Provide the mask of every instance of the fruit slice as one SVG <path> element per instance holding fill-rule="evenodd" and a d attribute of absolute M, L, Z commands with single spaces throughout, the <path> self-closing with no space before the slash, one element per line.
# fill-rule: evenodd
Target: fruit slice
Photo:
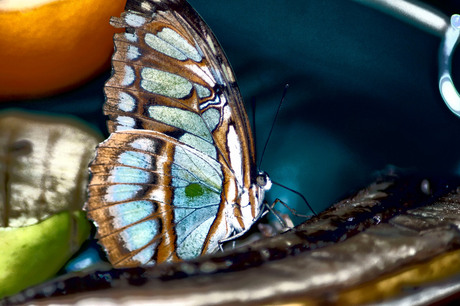
<path fill-rule="evenodd" d="M 113 49 L 113 35 L 116 30 L 109 23 L 110 16 L 119 16 L 123 10 L 126 0 L 57 0 L 11 1 L 0 0 L 0 76 L 0 100 L 6 100 L 38 97 L 54 94 L 77 86 L 90 79 L 109 67 L 110 59 Z"/>
<path fill-rule="evenodd" d="M 33 285 L 38 284 L 48 279 L 54 275 L 74 253 L 88 237 L 90 232 L 90 226 L 84 213 L 80 211 L 78 212 L 64 212 L 54 215 L 46 220 L 37 224 L 30 226 L 18 228 L 0 228 L 0 244 L 1 248 L 0 257 L 0 298 L 17 293 L 21 290 Z"/>
<path fill-rule="evenodd" d="M 15 111 L 0 112 L 0 227 L 19 227 L 31 225 L 46 219 L 57 212 L 81 210 L 86 198 L 86 188 L 88 177 L 88 164 L 93 157 L 96 145 L 101 141 L 101 136 L 82 122 L 69 117 L 44 115 Z"/>

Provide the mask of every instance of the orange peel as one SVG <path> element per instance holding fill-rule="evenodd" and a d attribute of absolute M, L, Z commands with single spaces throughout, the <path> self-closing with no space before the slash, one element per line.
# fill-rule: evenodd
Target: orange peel
<path fill-rule="evenodd" d="M 117 31 L 109 23 L 110 16 L 119 16 L 125 7 L 126 0 L 51 0 L 17 1 L 0 0 L 0 59 L 0 101 L 7 100 L 43 97 L 68 90 L 84 83 L 99 74 L 110 66 L 110 58 L 113 51 L 113 34 Z"/>

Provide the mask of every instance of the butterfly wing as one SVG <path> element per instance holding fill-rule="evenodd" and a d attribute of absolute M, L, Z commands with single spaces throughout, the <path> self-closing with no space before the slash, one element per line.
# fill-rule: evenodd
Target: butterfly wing
<path fill-rule="evenodd" d="M 160 131 L 178 138 L 177 134 L 190 132 L 182 127 L 162 119 L 155 115 L 157 109 L 178 109 L 195 114 L 209 127 L 215 145 L 228 162 L 229 158 L 225 133 L 230 125 L 234 126 L 244 149 L 245 156 L 254 164 L 254 146 L 252 136 L 240 93 L 232 70 L 219 44 L 209 28 L 188 3 L 184 1 L 165 0 L 161 1 L 128 1 L 127 10 L 120 18 L 112 18 L 112 25 L 126 28 L 126 33 L 116 34 L 114 38 L 116 49 L 113 59 L 113 75 L 104 88 L 107 99 L 104 109 L 110 119 L 108 124 L 110 132 L 125 129 L 146 129 Z M 207 123 L 215 118 L 208 113 L 217 114 L 219 123 Z"/>
<path fill-rule="evenodd" d="M 201 152 L 166 135 L 155 131 L 137 131 L 131 130 L 112 134 L 107 140 L 99 145 L 96 157 L 90 166 L 93 178 L 89 187 L 90 198 L 87 205 L 92 208 L 88 211 L 88 216 L 97 222 L 99 239 L 108 251 L 110 261 L 116 266 L 130 266 L 140 263 L 149 264 L 162 261 L 192 258 L 200 255 L 206 236 L 219 211 L 221 188 L 223 179 L 218 161 Z"/>
<path fill-rule="evenodd" d="M 147 254 L 152 255 L 153 261 L 173 260 L 193 257 L 200 253 L 208 253 L 216 250 L 220 240 L 248 229 L 259 214 L 261 197 L 259 190 L 254 187 L 255 169 L 254 143 L 240 93 L 230 66 L 220 46 L 209 28 L 189 4 L 181 0 L 134 0 L 127 3 L 126 10 L 121 17 L 110 20 L 113 25 L 126 28 L 126 33 L 116 34 L 114 39 L 116 50 L 112 59 L 113 72 L 105 87 L 106 102 L 103 111 L 109 116 L 108 127 L 113 136 L 98 149 L 98 156 L 90 169 L 93 175 L 87 208 L 91 218 L 99 224 L 99 235 L 108 252 L 112 262 L 125 266 L 134 262 L 146 263 Z M 167 185 L 167 181 L 142 181 L 145 174 L 151 172 L 141 163 L 129 166 L 140 168 L 137 184 L 126 199 L 117 196 L 129 182 L 117 182 L 114 186 L 114 179 L 120 177 L 118 170 L 110 166 L 128 148 L 122 145 L 123 131 L 134 129 L 138 132 L 129 131 L 130 136 L 148 133 L 166 143 L 170 151 L 166 150 L 163 157 L 155 155 L 156 164 L 162 162 L 157 174 L 172 181 L 179 181 L 186 185 L 180 187 Z M 139 215 L 159 225 L 161 229 L 151 230 L 150 241 L 145 245 L 128 246 L 128 235 L 123 235 L 133 228 L 143 228 L 139 219 L 126 228 L 112 228 L 115 207 L 147 200 L 150 214 Z M 184 149 L 191 164 L 182 171 L 174 171 L 166 165 L 175 165 Z M 209 173 L 195 166 L 192 161 L 205 158 L 214 170 Z M 180 248 L 180 244 L 189 245 L 189 235 L 203 236 L 200 246 Z M 202 213 L 186 214 L 185 210 L 201 211 L 208 207 L 207 214 L 213 219 L 197 217 Z M 181 226 L 189 227 L 190 232 L 180 232 Z M 163 217 L 165 210 L 169 213 L 169 217 Z M 206 196 L 195 196 L 205 191 Z M 189 180 L 188 176 L 194 176 L 196 180 Z M 119 211 L 121 219 L 125 213 Z M 181 210 L 184 205 L 190 208 Z"/>

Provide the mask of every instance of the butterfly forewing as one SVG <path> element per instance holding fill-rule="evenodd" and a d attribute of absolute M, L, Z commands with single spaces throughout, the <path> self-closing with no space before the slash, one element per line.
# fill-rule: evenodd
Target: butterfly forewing
<path fill-rule="evenodd" d="M 103 110 L 109 117 L 108 126 L 112 136 L 98 148 L 97 156 L 90 169 L 93 176 L 89 187 L 90 195 L 87 207 L 90 216 L 99 226 L 98 234 L 114 265 L 127 266 L 188 258 L 215 251 L 219 241 L 248 229 L 259 215 L 263 192 L 254 182 L 256 172 L 253 140 L 238 88 L 228 61 L 213 34 L 196 12 L 183 0 L 136 1 L 129 1 L 123 16 L 110 20 L 113 25 L 126 28 L 126 33 L 115 34 L 115 51 L 112 62 L 112 75 L 105 86 L 106 103 Z M 138 138 L 162 146 L 136 148 L 131 144 Z M 127 160 L 119 159 L 127 154 L 132 158 Z"/>
<path fill-rule="evenodd" d="M 106 83 L 105 91 L 107 98 L 104 112 L 110 116 L 109 131 L 113 132 L 119 129 L 133 128 L 154 129 L 172 134 L 177 131 L 177 126 L 155 119 L 154 113 L 158 107 L 184 110 L 195 113 L 201 116 L 211 109 L 219 111 L 219 124 L 216 129 L 212 130 L 214 139 L 222 154 L 226 154 L 226 140 L 218 131 L 228 129 L 228 124 L 234 124 L 240 135 L 239 140 L 244 145 L 250 159 L 253 155 L 253 146 L 250 130 L 240 94 L 233 73 L 223 52 L 213 34 L 193 9 L 184 1 L 162 1 L 157 5 L 153 3 L 143 12 L 129 11 L 112 22 L 118 26 L 127 27 L 127 32 L 115 35 L 116 51 L 113 58 L 113 77 Z M 202 120 L 207 121 L 208 114 Z M 142 7 L 132 5 L 129 7 Z"/>

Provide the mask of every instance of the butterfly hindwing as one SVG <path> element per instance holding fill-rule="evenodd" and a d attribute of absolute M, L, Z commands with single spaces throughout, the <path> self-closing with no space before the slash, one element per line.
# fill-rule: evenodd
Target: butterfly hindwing
<path fill-rule="evenodd" d="M 206 243 L 214 244 L 213 248 L 217 248 L 217 241 L 206 241 L 207 234 L 218 213 L 223 178 L 220 172 L 220 165 L 216 160 L 161 133 L 153 131 L 126 131 L 112 134 L 110 138 L 99 145 L 97 155 L 91 165 L 93 177 L 89 190 L 88 213 L 89 217 L 96 221 L 100 241 L 108 248 L 112 263 L 126 265 L 133 261 L 148 263 L 170 259 L 185 259 L 198 256 Z"/>

